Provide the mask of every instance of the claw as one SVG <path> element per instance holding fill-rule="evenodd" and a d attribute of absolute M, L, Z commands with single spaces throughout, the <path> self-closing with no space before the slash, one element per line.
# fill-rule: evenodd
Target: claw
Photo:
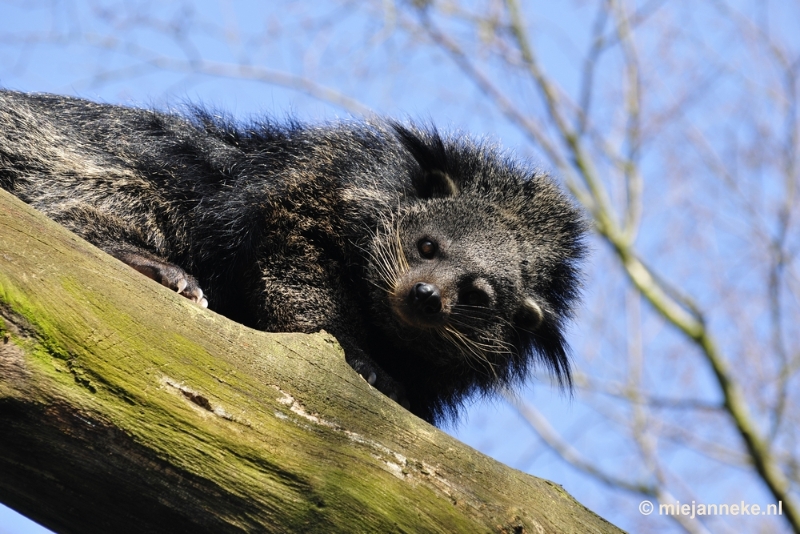
<path fill-rule="evenodd" d="M 108 251 L 117 258 L 146 276 L 173 290 L 204 308 L 208 308 L 208 302 L 204 295 L 195 278 L 190 275 L 180 267 L 153 256 L 146 252 L 126 250 L 116 250 L 112 248 Z"/>
<path fill-rule="evenodd" d="M 178 294 L 182 293 L 187 286 L 189 282 L 185 279 L 181 279 L 177 282 L 177 286 L 175 289 Z"/>

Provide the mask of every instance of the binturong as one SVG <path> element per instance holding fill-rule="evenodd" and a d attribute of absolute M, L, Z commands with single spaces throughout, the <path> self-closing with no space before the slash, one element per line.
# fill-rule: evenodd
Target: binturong
<path fill-rule="evenodd" d="M 0 185 L 58 222 L 144 274 L 208 308 L 248 326 L 267 331 L 330 332 L 340 341 L 350 366 L 376 388 L 432 424 L 452 419 L 465 400 L 521 384 L 537 364 L 549 370 L 561 385 L 572 384 L 564 330 L 579 294 L 579 270 L 586 227 L 580 212 L 551 179 L 484 142 L 381 119 L 314 125 L 268 120 L 240 124 L 196 107 L 180 114 L 102 104 L 60 96 L 2 91 L 0 95 Z"/>

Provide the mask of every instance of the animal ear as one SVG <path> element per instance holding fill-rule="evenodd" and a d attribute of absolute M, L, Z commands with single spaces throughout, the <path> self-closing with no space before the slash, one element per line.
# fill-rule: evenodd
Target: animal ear
<path fill-rule="evenodd" d="M 423 198 L 444 197 L 451 197 L 458 194 L 458 188 L 456 184 L 446 172 L 439 170 L 431 170 L 426 172 L 423 178 L 414 182 L 419 196 Z"/>
<path fill-rule="evenodd" d="M 399 141 L 418 164 L 419 170 L 413 173 L 412 182 L 419 198 L 428 198 L 451 197 L 457 195 L 459 191 L 457 184 L 448 172 L 448 153 L 443 140 L 435 129 L 427 131 L 392 123 L 393 128 Z"/>
<path fill-rule="evenodd" d="M 517 326 L 529 330 L 536 330 L 542 323 L 544 319 L 544 313 L 541 307 L 531 297 L 526 297 L 522 302 L 514 317 L 514 321 Z"/>

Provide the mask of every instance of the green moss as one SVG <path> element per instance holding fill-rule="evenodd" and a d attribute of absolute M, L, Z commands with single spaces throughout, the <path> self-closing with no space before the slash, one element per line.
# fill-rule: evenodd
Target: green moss
<path fill-rule="evenodd" d="M 123 344 L 112 341 L 121 332 L 137 331 L 143 327 L 106 292 L 99 292 L 68 277 L 62 277 L 58 288 L 46 292 L 53 298 L 46 307 L 30 301 L 20 292 L 12 290 L 4 279 L 0 291 L 0 300 L 29 323 L 36 336 L 19 340 L 39 370 L 69 389 L 68 397 L 93 406 L 102 401 L 104 415 L 111 423 L 154 450 L 172 464 L 211 479 L 235 479 L 243 494 L 261 494 L 281 516 L 282 523 L 299 531 L 328 532 L 331 524 L 352 524 L 373 531 L 468 531 L 475 526 L 455 507 L 442 507 L 438 496 L 429 489 L 423 500 L 403 498 L 407 483 L 389 473 L 364 480 L 351 464 L 338 468 L 336 458 L 346 458 L 365 467 L 375 461 L 369 448 L 357 445 L 331 429 L 313 426 L 276 402 L 275 409 L 297 423 L 288 425 L 273 416 L 260 418 L 262 426 L 253 438 L 242 440 L 242 424 L 233 416 L 227 420 L 215 413 L 247 405 L 247 379 L 233 392 L 216 378 L 234 372 L 226 362 L 213 357 L 204 346 L 179 333 L 150 327 L 140 335 L 126 336 Z M 158 382 L 161 375 L 170 377 L 205 395 L 207 407 Z M 71 300 L 90 304 L 79 313 L 65 304 Z M 78 394 L 70 383 L 77 383 L 94 401 Z M 282 452 L 274 456 L 265 452 L 271 448 Z"/>
<path fill-rule="evenodd" d="M 224 522 L 250 532 L 274 525 L 285 531 L 477 532 L 504 524 L 511 503 L 537 519 L 578 514 L 587 521 L 594 518 L 558 489 L 511 474 L 418 420 L 369 387 L 347 367 L 340 349 L 324 337 L 258 333 L 198 308 L 92 248 L 49 222 L 39 219 L 55 244 L 30 236 L 32 214 L 19 213 L 9 217 L 0 208 L 0 231 L 14 243 L 0 259 L 0 303 L 13 319 L 19 317 L 26 329 L 11 341 L 24 349 L 25 380 L 1 382 L 4 403 L 39 404 L 38 414 L 56 413 L 51 437 L 68 447 L 73 437 L 86 435 L 120 453 L 102 457 L 111 469 L 118 458 L 133 455 L 155 484 L 186 481 L 173 491 L 166 485 L 157 498 L 167 506 L 180 506 L 180 496 L 209 488 L 216 495 L 207 504 L 224 516 Z M 54 447 L 36 458 L 36 468 L 25 475 L 40 473 L 43 461 L 53 459 L 52 468 L 73 469 L 64 449 Z M 67 516 L 87 505 L 65 490 L 46 505 L 64 505 Z M 407 465 L 386 466 L 389 449 L 425 460 L 425 465 L 411 458 Z M 462 468 L 477 479 L 440 476 L 439 465 L 446 474 Z M 89 477 L 85 490 L 90 492 L 100 478 Z M 76 518 L 73 527 L 93 516 L 91 511 Z M 41 418 L 34 416 L 30 429 L 35 434 Z M 465 501 L 479 494 L 479 507 Z M 136 480 L 119 480 L 120 489 Z M 6 487 L 23 487 L 27 480 Z"/>

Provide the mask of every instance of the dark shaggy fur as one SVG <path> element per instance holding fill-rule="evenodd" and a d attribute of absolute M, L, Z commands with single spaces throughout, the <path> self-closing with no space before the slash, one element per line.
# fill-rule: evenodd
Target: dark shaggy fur
<path fill-rule="evenodd" d="M 351 366 L 379 389 L 432 423 L 452 415 L 470 393 L 490 393 L 524 378 L 537 359 L 563 383 L 571 382 L 563 328 L 577 295 L 577 263 L 583 253 L 581 216 L 550 179 L 473 140 L 381 120 L 314 126 L 266 121 L 241 127 L 197 108 L 186 116 L 95 103 L 52 95 L 30 95 L 0 91 L 0 185 L 83 237 L 152 278 L 245 325 L 268 331 L 331 332 L 341 343 Z"/>

